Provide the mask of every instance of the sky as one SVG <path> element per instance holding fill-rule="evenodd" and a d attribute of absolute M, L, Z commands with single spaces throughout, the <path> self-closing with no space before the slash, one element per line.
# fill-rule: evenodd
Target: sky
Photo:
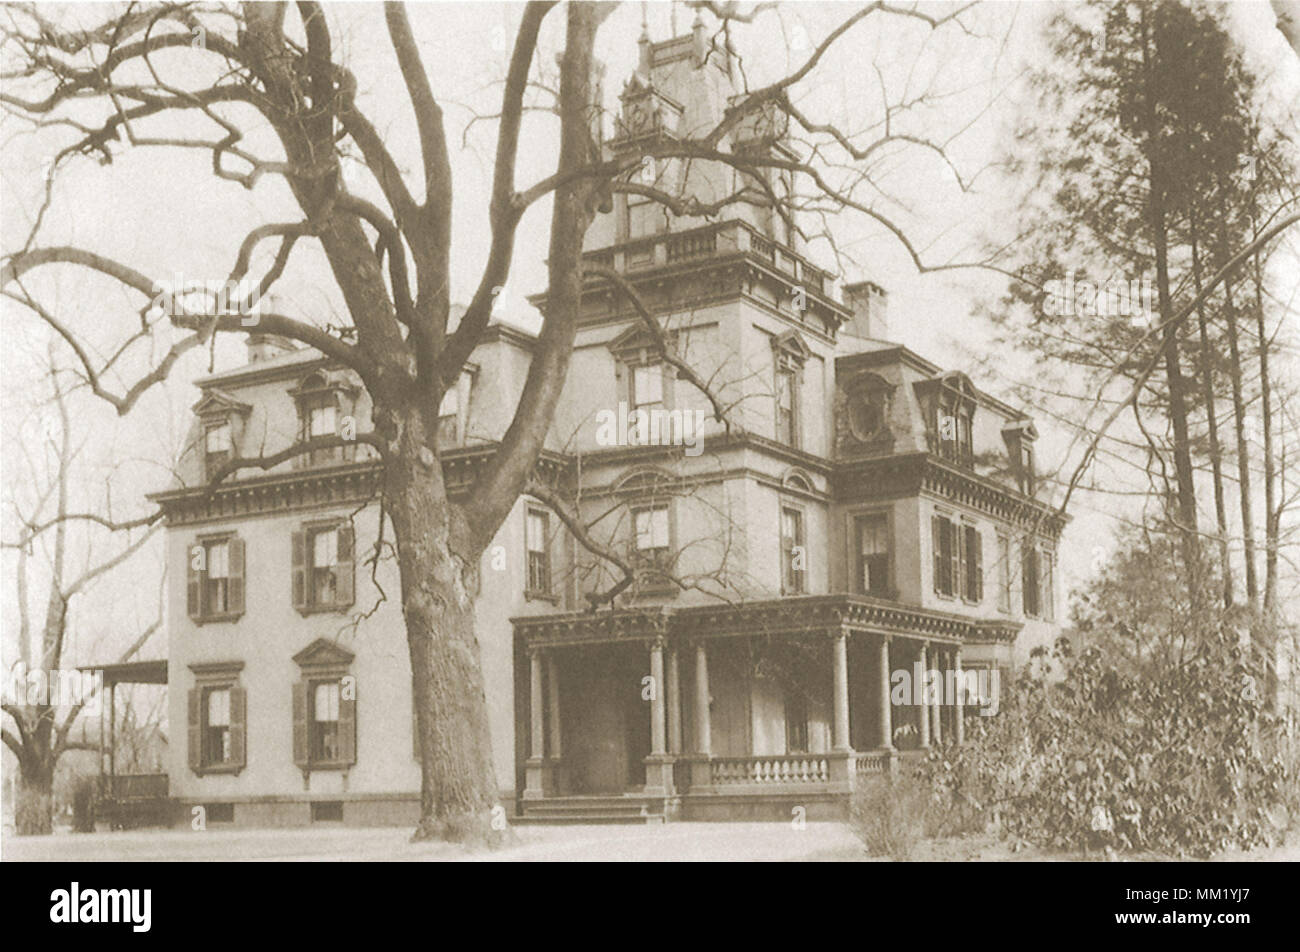
<path fill-rule="evenodd" d="M 1054 4 L 986 3 L 964 14 L 968 28 L 931 31 L 922 24 L 875 14 L 852 29 L 796 92 L 800 108 L 857 132 L 882 119 L 881 102 L 915 101 L 894 119 L 896 129 L 944 141 L 967 190 L 940 158 L 918 149 L 888 150 L 873 170 L 873 204 L 902 224 L 929 264 L 977 260 L 985 243 L 1005 238 L 1015 213 L 1010 190 L 991 167 L 1005 150 L 1025 101 L 1021 80 L 1026 67 L 1043 63 L 1038 31 Z M 257 223 L 294 217 L 286 190 L 269 175 L 251 191 L 211 178 L 207 155 L 121 149 L 111 166 L 81 157 L 61 170 L 41 241 L 99 247 L 157 277 L 215 278 L 229 270 L 240 238 Z M 501 83 L 522 5 L 494 3 L 415 3 L 410 14 L 435 93 L 445 109 L 454 180 L 453 300 L 465 301 L 475 288 L 488 246 L 487 204 L 495 126 Z M 919 275 L 896 240 L 863 216 L 847 211 L 830 222 L 841 258 L 824 242 L 813 244 L 812 255 L 847 281 L 869 278 L 888 289 L 890 336 L 940 365 L 970 370 L 979 386 L 1035 414 L 1035 408 L 1015 398 L 1017 385 L 1036 380 L 1033 356 L 1003 349 L 978 311 L 1006 288 L 1002 276 L 978 270 Z M 189 382 L 206 372 L 244 362 L 243 344 L 229 339 L 210 354 L 192 354 L 125 419 L 89 396 L 76 400 L 76 424 L 86 443 L 76 487 L 88 506 L 101 501 L 107 486 L 121 515 L 145 511 L 140 491 L 164 488 L 198 394 Z M 377 4 L 328 4 L 336 48 L 359 79 L 359 100 L 419 189 L 414 127 Z M 3 307 L 5 379 L 0 384 L 5 442 L 35 446 L 47 429 L 45 377 L 49 331 L 7 300 Z M 753 86 L 783 75 L 857 5 L 836 3 L 789 3 L 736 30 L 735 40 Z M 0 119 L 0 242 L 7 251 L 22 244 L 36 211 L 51 140 L 6 117 Z M 596 53 L 607 65 L 605 92 L 610 109 L 635 62 L 642 18 L 655 41 L 688 29 L 694 14 L 679 3 L 623 3 L 601 27 Z M 103 589 L 91 594 L 79 651 L 104 654 L 154 617 L 155 602 L 135 595 L 162 564 L 153 550 L 120 577 L 134 597 Z M 107 282 L 42 277 L 32 281 L 44 300 L 78 317 L 98 351 L 107 353 L 138 305 Z M 1228 14 L 1234 32 L 1280 102 L 1300 102 L 1300 72 L 1265 3 L 1241 3 Z M 1066 587 L 1085 579 L 1131 507 L 1087 493 L 1076 501 L 1061 553 Z M 532 318 L 525 297 L 544 288 L 549 206 L 543 201 L 525 215 L 501 311 L 523 324 Z M 341 308 L 311 250 L 304 247 L 295 278 L 280 289 L 276 309 L 337 323 Z M 516 183 L 522 187 L 553 172 L 557 119 L 539 110 L 527 116 Z M 538 59 L 542 80 L 554 78 L 554 56 L 562 43 L 562 17 L 554 12 L 544 24 Z M 1042 466 L 1067 463 L 1065 436 L 1040 415 Z M 11 483 L 22 462 L 0 453 L 0 475 L 19 498 L 31 488 Z M 69 4 L 56 14 L 89 24 L 103 11 Z M 7 631 L 14 619 L 12 587 L 5 584 L 0 603 Z M 251 129 L 249 144 L 266 146 L 266 130 Z M 10 538 L 13 526 L 7 498 L 2 531 Z M 942 16 L 955 5 L 927 4 L 925 11 Z M 368 185 L 360 174 L 349 181 L 365 195 Z M 158 59 L 163 68 L 191 61 Z M 162 656 L 157 643 L 145 655 Z"/>

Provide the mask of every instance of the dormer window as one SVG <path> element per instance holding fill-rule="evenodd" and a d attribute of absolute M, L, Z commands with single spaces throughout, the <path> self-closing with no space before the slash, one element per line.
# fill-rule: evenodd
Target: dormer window
<path fill-rule="evenodd" d="M 221 419 L 206 424 L 204 431 L 204 451 L 205 471 L 210 481 L 233 456 L 233 440 L 232 425 L 229 419 Z"/>
<path fill-rule="evenodd" d="M 1007 449 L 1012 471 L 1020 491 L 1028 495 L 1033 495 L 1036 490 L 1036 476 L 1034 454 L 1034 441 L 1037 437 L 1037 431 L 1030 420 L 1023 419 L 1014 422 L 1005 428 L 1002 433 Z"/>
<path fill-rule="evenodd" d="M 211 481 L 230 460 L 236 457 L 244 422 L 252 407 L 221 391 L 211 389 L 205 391 L 204 396 L 192 407 L 199 420 L 198 452 L 202 463 L 204 481 Z"/>
<path fill-rule="evenodd" d="M 325 372 L 317 372 L 306 378 L 292 394 L 298 405 L 300 422 L 298 438 L 301 443 L 341 436 L 344 431 L 344 418 L 353 412 L 355 388 Z M 295 465 L 329 465 L 341 462 L 349 462 L 354 458 L 355 446 L 345 445 L 313 449 L 295 459 Z"/>
<path fill-rule="evenodd" d="M 976 407 L 976 392 L 966 375 L 954 372 L 926 382 L 929 390 L 930 418 L 930 442 L 932 451 L 944 458 L 965 465 L 971 465 L 974 457 L 973 438 L 973 419 Z"/>

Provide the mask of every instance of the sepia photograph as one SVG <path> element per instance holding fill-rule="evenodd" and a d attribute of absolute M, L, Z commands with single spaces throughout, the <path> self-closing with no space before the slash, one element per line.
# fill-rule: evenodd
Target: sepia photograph
<path fill-rule="evenodd" d="M 1260 921 L 1242 865 L 1300 861 L 1300 3 L 1098 0 L 1071 2 L 195 2 L 0 3 L 0 637 L 3 683 L 0 855 L 13 877 L 40 884 L 31 921 L 160 933 L 169 889 L 196 889 L 230 862 L 910 863 L 971 884 L 953 863 L 998 863 L 969 896 L 1038 878 L 1036 863 L 1095 877 L 1083 907 L 1100 924 L 1234 928 Z"/>

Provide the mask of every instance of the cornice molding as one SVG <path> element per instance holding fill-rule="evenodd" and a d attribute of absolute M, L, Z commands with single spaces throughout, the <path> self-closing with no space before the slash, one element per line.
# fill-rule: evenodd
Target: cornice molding
<path fill-rule="evenodd" d="M 563 613 L 523 616 L 511 619 L 516 634 L 529 649 L 618 642 L 650 642 L 663 638 L 670 644 L 703 639 L 810 634 L 829 637 L 855 633 L 908 637 L 952 645 L 1012 641 L 1021 625 L 1007 621 L 976 619 L 859 595 L 811 595 L 731 604 Z"/>

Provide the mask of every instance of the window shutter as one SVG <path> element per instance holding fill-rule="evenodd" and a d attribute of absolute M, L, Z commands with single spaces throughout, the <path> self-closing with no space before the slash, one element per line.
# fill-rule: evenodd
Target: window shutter
<path fill-rule="evenodd" d="M 188 691 L 188 758 L 190 768 L 196 772 L 202 768 L 202 750 L 201 713 L 202 693 L 197 687 Z"/>
<path fill-rule="evenodd" d="M 246 691 L 240 686 L 231 686 L 229 690 L 230 700 L 230 763 L 237 768 L 242 768 L 246 763 Z"/>
<path fill-rule="evenodd" d="M 292 594 L 293 604 L 296 610 L 303 612 L 307 611 L 306 555 L 307 533 L 301 530 L 295 530 L 292 534 L 292 568 Z"/>
<path fill-rule="evenodd" d="M 945 528 L 949 538 L 950 575 L 951 579 L 950 594 L 961 598 L 964 594 L 965 585 L 964 576 L 965 570 L 964 543 L 961 524 L 955 521 L 946 521 Z"/>
<path fill-rule="evenodd" d="M 228 540 L 229 566 L 228 595 L 228 610 L 231 615 L 242 615 L 245 609 L 245 543 L 241 538 L 232 537 Z"/>
<path fill-rule="evenodd" d="M 308 712 L 307 696 L 308 683 L 303 680 L 292 684 L 293 746 L 294 763 L 305 770 L 309 765 L 308 728 L 307 720 Z"/>
<path fill-rule="evenodd" d="M 935 593 L 943 593 L 942 579 L 945 566 L 942 554 L 941 543 L 942 531 L 941 518 L 937 515 L 932 515 L 933 585 Z"/>
<path fill-rule="evenodd" d="M 984 575 L 982 555 L 982 534 L 977 530 L 972 529 L 973 538 L 974 576 L 974 590 L 973 599 L 978 602 L 982 602 L 984 595 Z"/>
<path fill-rule="evenodd" d="M 337 579 L 335 607 L 344 608 L 351 606 L 354 601 L 355 580 L 354 575 L 354 529 L 349 525 L 341 525 L 337 531 Z"/>
<path fill-rule="evenodd" d="M 356 678 L 351 676 L 352 698 L 345 697 L 347 693 L 340 684 L 339 701 L 339 721 L 338 725 L 339 739 L 339 759 L 341 763 L 350 765 L 356 762 L 357 745 L 356 730 Z"/>
<path fill-rule="evenodd" d="M 201 547 L 197 543 L 189 548 L 187 552 L 187 613 L 190 618 L 197 621 L 202 617 L 201 586 L 203 574 L 194 567 L 196 550 Z"/>

